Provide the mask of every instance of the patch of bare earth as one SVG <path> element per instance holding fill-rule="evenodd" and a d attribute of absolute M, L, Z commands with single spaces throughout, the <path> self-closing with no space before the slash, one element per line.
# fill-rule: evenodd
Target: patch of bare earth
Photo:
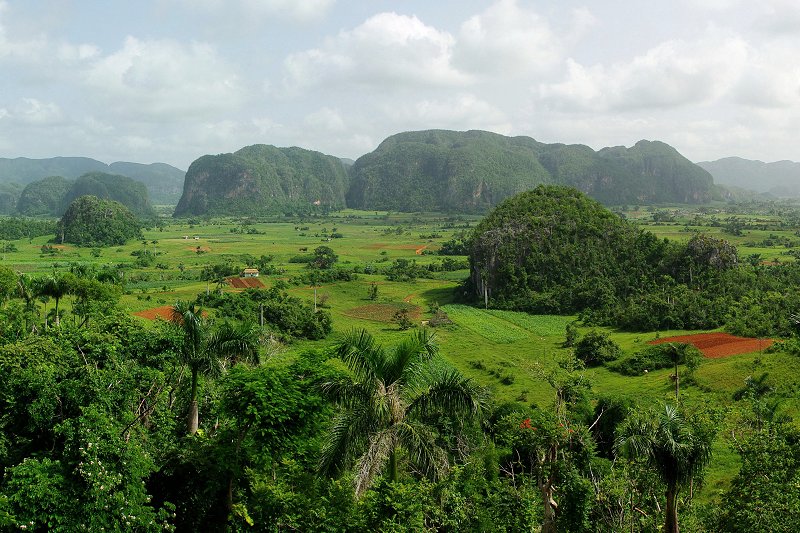
<path fill-rule="evenodd" d="M 405 303 L 380 303 L 378 304 L 371 304 L 352 308 L 344 312 L 345 315 L 350 317 L 381 322 L 391 322 L 395 314 L 402 309 L 407 309 L 409 313 L 409 318 L 415 321 L 419 320 L 422 314 L 421 307 Z"/>
<path fill-rule="evenodd" d="M 677 336 L 662 338 L 649 342 L 649 344 L 659 344 L 672 342 L 685 343 L 691 344 L 700 350 L 706 358 L 722 358 L 734 355 L 754 352 L 765 349 L 772 345 L 774 341 L 771 339 L 762 339 L 739 337 L 731 335 L 727 333 L 707 333 L 700 334 Z"/>

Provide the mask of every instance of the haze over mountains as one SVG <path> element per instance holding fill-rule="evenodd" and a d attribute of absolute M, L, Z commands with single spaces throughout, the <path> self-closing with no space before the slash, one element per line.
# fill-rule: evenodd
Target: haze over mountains
<path fill-rule="evenodd" d="M 175 215 L 252 215 L 307 211 L 316 207 L 335 209 L 346 207 L 381 210 L 483 213 L 504 199 L 542 184 L 560 184 L 574 187 L 607 205 L 676 203 L 699 204 L 733 197 L 724 185 L 785 197 L 800 196 L 800 163 L 750 161 L 734 157 L 694 164 L 664 142 L 643 140 L 628 148 L 620 146 L 595 150 L 585 145 L 545 144 L 525 136 L 511 137 L 485 131 L 424 130 L 400 133 L 388 137 L 375 150 L 353 161 L 298 147 L 283 148 L 262 144 L 247 146 L 233 153 L 200 156 L 186 172 L 162 163 L 144 164 L 119 162 L 108 165 L 90 158 L 76 157 L 0 159 L 0 212 L 57 216 L 80 191 L 119 200 L 139 215 L 152 214 L 148 194 L 153 204 L 177 204 Z M 116 188 L 113 175 L 125 176 Z"/>
<path fill-rule="evenodd" d="M 32 159 L 21 157 L 12 159 L 0 157 L 0 186 L 12 184 L 24 186 L 47 177 L 56 176 L 72 180 L 88 173 L 98 172 L 125 176 L 141 182 L 145 185 L 152 203 L 174 205 L 181 196 L 185 171 L 163 163 L 144 164 L 125 162 L 116 162 L 109 165 L 91 158 L 81 157 L 58 157 L 43 159 Z M 23 187 L 17 187 L 19 193 Z"/>
<path fill-rule="evenodd" d="M 779 197 L 800 197 L 800 163 L 785 160 L 769 163 L 756 160 L 748 160 L 737 157 L 728 157 L 714 161 L 700 162 L 696 164 L 712 174 L 716 183 L 733 186 L 773 195 Z"/>

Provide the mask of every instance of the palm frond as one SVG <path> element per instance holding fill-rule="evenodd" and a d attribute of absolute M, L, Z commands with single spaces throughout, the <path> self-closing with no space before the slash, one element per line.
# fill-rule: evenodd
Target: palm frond
<path fill-rule="evenodd" d="M 427 375 L 425 381 L 416 385 L 414 389 L 410 391 L 414 398 L 409 405 L 409 413 L 424 415 L 436 411 L 443 411 L 460 416 L 469 416 L 478 415 L 485 409 L 487 401 L 487 392 L 470 379 L 463 377 L 458 370 L 451 367 L 443 367 L 434 370 Z"/>
<path fill-rule="evenodd" d="M 371 383 L 355 382 L 349 377 L 345 376 L 320 384 L 320 389 L 329 400 L 345 408 L 351 408 L 359 406 L 366 406 L 371 402 L 374 394 L 374 387 Z"/>
<path fill-rule="evenodd" d="M 435 480 L 439 479 L 449 470 L 449 464 L 446 452 L 436 444 L 436 435 L 424 424 L 413 421 L 407 421 L 398 426 L 399 442 L 408 455 L 409 461 L 422 473 L 431 477 Z"/>
<path fill-rule="evenodd" d="M 324 475 L 336 475 L 349 466 L 354 458 L 361 454 L 366 445 L 368 434 L 375 429 L 375 424 L 371 419 L 369 409 L 363 408 L 359 409 L 351 409 L 343 411 L 337 415 L 329 432 L 322 446 L 317 470 Z"/>
<path fill-rule="evenodd" d="M 342 360 L 355 375 L 361 379 L 370 379 L 378 375 L 378 368 L 382 367 L 385 356 L 381 347 L 375 343 L 374 339 L 367 331 L 363 330 L 352 330 L 344 334 L 341 340 L 336 346 L 336 356 Z"/>
<path fill-rule="evenodd" d="M 253 363 L 259 363 L 260 331 L 253 323 L 242 323 L 238 325 L 234 325 L 225 320 L 209 337 L 207 343 L 207 349 L 217 357 L 224 360 L 228 360 L 233 364 L 242 361 Z"/>
<path fill-rule="evenodd" d="M 382 375 L 387 383 L 401 382 L 406 383 L 412 381 L 420 367 L 426 368 L 426 364 L 438 355 L 438 347 L 435 342 L 435 336 L 426 329 L 417 330 L 410 338 L 405 339 L 397 345 L 390 356 L 386 358 L 384 367 L 382 371 Z"/>

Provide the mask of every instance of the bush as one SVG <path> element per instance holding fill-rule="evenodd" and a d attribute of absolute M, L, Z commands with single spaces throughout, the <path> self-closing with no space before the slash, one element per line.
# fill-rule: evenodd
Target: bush
<path fill-rule="evenodd" d="M 679 364 L 685 364 L 691 368 L 695 367 L 701 356 L 699 350 L 690 344 L 682 343 L 665 343 L 646 347 L 632 355 L 619 360 L 608 366 L 610 370 L 629 376 L 641 375 L 647 371 L 669 368 L 675 365 L 673 355 L 677 354 Z"/>
<path fill-rule="evenodd" d="M 575 343 L 575 354 L 576 358 L 584 362 L 587 366 L 596 366 L 616 360 L 621 355 L 622 351 L 618 344 L 609 338 L 608 334 L 594 330 L 592 330 Z"/>

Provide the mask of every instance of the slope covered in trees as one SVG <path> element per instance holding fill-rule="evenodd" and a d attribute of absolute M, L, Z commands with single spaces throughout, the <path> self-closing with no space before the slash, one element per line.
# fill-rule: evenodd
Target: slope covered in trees
<path fill-rule="evenodd" d="M 388 209 L 404 211 L 432 210 L 484 212 L 504 199 L 542 184 L 560 184 L 572 186 L 607 204 L 679 202 L 684 203 L 702 203 L 710 200 L 714 194 L 713 181 L 709 174 L 686 159 L 670 146 L 660 142 L 641 141 L 631 148 L 619 147 L 605 148 L 597 152 L 583 145 L 544 144 L 527 137 L 508 137 L 484 131 L 459 132 L 439 130 L 399 133 L 388 138 L 373 152 L 358 159 L 353 166 L 351 185 L 347 198 L 349 207 L 369 209 Z"/>
<path fill-rule="evenodd" d="M 86 174 L 78 178 L 62 200 L 62 210 L 66 210 L 67 206 L 75 199 L 81 196 L 89 195 L 116 201 L 122 204 L 132 211 L 136 216 L 154 216 L 154 211 L 150 204 L 146 187 L 141 183 L 125 176 L 96 172 Z"/>
<path fill-rule="evenodd" d="M 151 202 L 157 204 L 176 205 L 181 196 L 185 175 L 185 171 L 164 163 L 143 164 L 127 162 L 113 162 L 109 167 L 109 172 L 129 177 L 142 183 L 146 186 Z"/>
<path fill-rule="evenodd" d="M 575 189 L 561 186 L 542 186 L 507 200 L 492 211 L 475 229 L 470 249 L 471 281 L 476 295 L 500 307 L 562 313 L 579 311 L 631 293 L 639 285 L 641 277 L 649 277 L 654 266 L 654 260 L 664 256 L 665 243 L 638 229 Z"/>
<path fill-rule="evenodd" d="M 75 183 L 60 176 L 52 176 L 29 183 L 23 190 L 16 204 L 17 213 L 27 216 L 56 216 L 63 212 L 64 199 Z"/>
<path fill-rule="evenodd" d="M 729 157 L 713 161 L 700 162 L 696 164 L 705 169 L 713 176 L 716 183 L 738 187 L 762 192 L 768 192 L 776 196 L 785 197 L 795 197 L 800 196 L 800 163 L 789 161 L 782 161 L 767 163 L 761 161 L 744 159 L 736 157 Z"/>
<path fill-rule="evenodd" d="M 86 246 L 120 245 L 125 244 L 128 240 L 141 237 L 140 224 L 132 212 L 122 204 L 118 202 L 86 195 L 79 197 L 71 203 L 63 216 L 59 221 L 56 228 L 56 238 L 61 243 L 71 243 Z"/>
<path fill-rule="evenodd" d="M 737 268 L 739 261 L 736 248 L 726 241 L 698 233 L 686 243 L 667 242 L 627 222 L 575 189 L 561 186 L 542 186 L 507 200 L 492 211 L 475 229 L 470 240 L 470 277 L 467 288 L 474 298 L 489 307 L 545 313 L 581 313 L 585 323 L 599 323 L 640 331 L 667 329 L 711 329 L 726 324 L 736 333 L 752 334 L 754 324 L 758 322 L 750 308 L 740 302 L 759 301 L 786 284 L 798 274 L 795 268 L 783 268 L 781 276 L 752 278 L 746 271 Z M 785 316 L 789 316 L 800 302 L 787 296 L 784 307 Z"/>
<path fill-rule="evenodd" d="M 109 165 L 93 159 L 81 157 L 56 157 L 43 159 L 15 158 L 14 159 L 0 158 L 0 183 L 14 183 L 23 186 L 50 176 L 59 176 L 72 180 L 88 173 L 99 172 L 127 176 L 145 184 L 153 202 L 160 204 L 173 204 L 178 201 L 182 188 L 185 172 L 179 169 L 163 163 L 145 164 L 122 162 L 116 162 Z"/>
<path fill-rule="evenodd" d="M 290 148 L 279 148 L 267 145 L 252 145 L 233 153 L 203 156 L 192 163 L 186 175 L 183 194 L 175 210 L 175 216 L 206 214 L 257 214 L 307 210 L 316 205 L 332 208 L 344 208 L 348 181 L 348 175 L 340 159 L 317 152 L 294 147 Z"/>

